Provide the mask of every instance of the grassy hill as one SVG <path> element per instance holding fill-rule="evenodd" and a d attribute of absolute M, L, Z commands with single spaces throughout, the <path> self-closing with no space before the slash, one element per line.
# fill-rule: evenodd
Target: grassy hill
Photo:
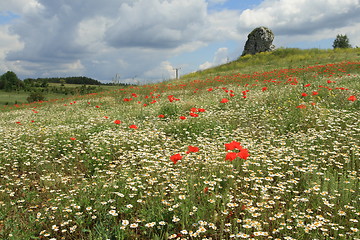
<path fill-rule="evenodd" d="M 209 69 L 191 74 L 184 77 L 186 79 L 194 77 L 203 76 L 225 74 L 229 75 L 234 74 L 243 73 L 264 72 L 276 69 L 293 68 L 297 68 L 307 66 L 334 63 L 345 61 L 359 61 L 360 57 L 360 48 L 338 49 L 325 50 L 319 49 L 307 49 L 287 48 L 283 49 L 281 48 L 271 52 L 266 52 L 254 55 L 247 55 L 238 59 L 238 60 L 219 66 Z"/>
<path fill-rule="evenodd" d="M 0 239 L 271 239 L 359 239 L 360 235 L 358 228 L 359 204 L 360 108 L 360 75 L 359 49 L 339 50 L 314 50 L 280 49 L 274 52 L 243 57 L 236 61 L 174 80 L 157 84 L 111 89 L 100 93 L 25 105 L 3 107 L 0 111 L 0 176 Z"/>

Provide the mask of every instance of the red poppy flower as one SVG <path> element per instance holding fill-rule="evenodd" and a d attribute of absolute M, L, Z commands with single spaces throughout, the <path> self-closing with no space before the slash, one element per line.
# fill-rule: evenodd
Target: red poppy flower
<path fill-rule="evenodd" d="M 245 160 L 250 156 L 247 149 L 241 149 L 240 152 L 237 153 L 237 156 L 240 158 Z"/>
<path fill-rule="evenodd" d="M 161 114 L 157 116 L 160 118 L 165 118 L 165 115 Z"/>
<path fill-rule="evenodd" d="M 97 105 L 94 107 L 99 108 L 101 107 Z"/>
<path fill-rule="evenodd" d="M 239 142 L 233 141 L 230 143 L 225 143 L 225 146 L 226 150 L 232 150 L 236 149 L 241 150 L 242 148 L 241 143 Z"/>
<path fill-rule="evenodd" d="M 306 105 L 302 104 L 298 106 L 295 108 L 304 109 L 306 108 Z"/>
<path fill-rule="evenodd" d="M 231 96 L 229 97 L 234 97 L 236 95 L 232 93 L 228 94 Z"/>
<path fill-rule="evenodd" d="M 351 96 L 346 100 L 352 101 L 353 101 L 353 102 L 357 100 L 357 98 L 353 95 Z"/>
<path fill-rule="evenodd" d="M 191 111 L 189 115 L 193 117 L 198 117 L 199 115 L 195 113 L 192 112 Z"/>
<path fill-rule="evenodd" d="M 227 103 L 229 100 L 227 98 L 223 98 L 220 102 L 223 103 Z"/>
<path fill-rule="evenodd" d="M 178 163 L 176 162 L 182 159 L 182 156 L 179 154 L 174 154 L 176 155 L 172 155 L 170 158 L 170 159 L 174 164 Z"/>
<path fill-rule="evenodd" d="M 198 109 L 193 107 L 193 108 L 190 109 L 191 112 L 198 112 Z"/>
<path fill-rule="evenodd" d="M 305 97 L 309 95 L 307 93 L 303 93 L 302 92 L 301 96 Z"/>
<path fill-rule="evenodd" d="M 199 150 L 199 148 L 194 146 L 188 146 L 188 150 L 187 153 L 194 152 L 198 152 Z"/>
<path fill-rule="evenodd" d="M 235 158 L 236 160 L 237 155 L 238 154 L 234 152 L 231 152 L 227 153 L 225 158 L 226 160 L 233 161 Z"/>
<path fill-rule="evenodd" d="M 263 92 L 267 90 L 268 88 L 267 87 L 263 87 L 262 90 Z"/>
<path fill-rule="evenodd" d="M 308 84 L 304 85 L 304 87 L 308 87 L 312 85 L 311 84 Z"/>
<path fill-rule="evenodd" d="M 130 125 L 129 128 L 136 129 L 137 129 L 139 128 L 135 125 Z"/>
<path fill-rule="evenodd" d="M 181 120 L 185 120 L 187 118 L 185 116 L 181 116 L 179 117 Z"/>
<path fill-rule="evenodd" d="M 122 122 L 119 120 L 115 120 L 114 123 L 116 124 L 120 124 Z"/>
<path fill-rule="evenodd" d="M 73 141 L 77 139 L 74 137 L 70 137 L 70 141 L 71 140 Z"/>
<path fill-rule="evenodd" d="M 110 118 L 108 116 L 104 116 L 105 120 L 106 119 Z"/>
<path fill-rule="evenodd" d="M 168 96 L 167 97 L 170 102 L 173 102 L 175 100 L 174 95 L 170 95 Z"/>
<path fill-rule="evenodd" d="M 212 89 L 214 88 L 210 88 L 206 90 L 209 91 L 209 92 L 214 90 Z"/>
<path fill-rule="evenodd" d="M 198 108 L 198 112 L 205 112 L 206 110 L 202 108 Z"/>
<path fill-rule="evenodd" d="M 205 193 L 207 193 L 209 189 L 208 187 L 205 187 L 203 191 Z"/>
<path fill-rule="evenodd" d="M 313 91 L 312 94 L 313 95 L 318 95 L 318 92 L 317 91 Z"/>

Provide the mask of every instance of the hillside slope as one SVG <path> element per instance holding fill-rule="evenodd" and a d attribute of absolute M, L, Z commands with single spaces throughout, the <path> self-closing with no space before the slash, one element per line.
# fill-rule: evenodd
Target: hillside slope
<path fill-rule="evenodd" d="M 360 239 L 358 227 L 359 203 L 358 195 L 360 168 L 360 102 L 360 63 L 357 59 L 358 49 L 334 53 L 334 62 L 324 57 L 299 59 L 306 51 L 292 55 L 287 50 L 243 58 L 233 63 L 186 76 L 181 79 L 152 85 L 126 87 L 78 97 L 4 108 L 0 112 L 0 239 L 214 239 Z M 309 66 L 310 61 L 319 62 Z"/>

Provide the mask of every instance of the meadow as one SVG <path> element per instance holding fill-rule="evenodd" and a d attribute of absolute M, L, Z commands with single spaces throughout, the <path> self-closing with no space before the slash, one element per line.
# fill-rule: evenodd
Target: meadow
<path fill-rule="evenodd" d="M 27 98 L 28 98 L 30 94 L 36 90 L 42 94 L 46 100 L 51 100 L 58 99 L 69 98 L 69 96 L 80 95 L 75 93 L 80 91 L 82 87 L 91 87 L 95 88 L 96 92 L 106 91 L 111 89 L 114 87 L 105 85 L 99 86 L 90 85 L 72 84 L 68 84 L 52 83 L 48 83 L 49 87 L 41 88 L 42 87 L 36 88 L 31 89 L 34 91 L 28 91 L 22 90 L 9 92 L 4 90 L 0 90 L 0 106 L 5 105 L 9 105 L 10 107 L 13 105 L 18 105 L 27 104 L 28 102 Z M 53 92 L 53 88 L 59 89 L 58 92 Z M 67 93 L 58 93 L 62 91 Z M 75 91 L 74 95 L 72 91 Z"/>
<path fill-rule="evenodd" d="M 358 49 L 328 52 L 283 50 L 246 57 L 241 60 L 201 72 L 190 74 L 180 79 L 156 84 L 109 89 L 103 92 L 27 104 L 0 107 L 0 239 L 193 239 L 360 239 L 359 225 L 360 113 L 360 53 Z"/>

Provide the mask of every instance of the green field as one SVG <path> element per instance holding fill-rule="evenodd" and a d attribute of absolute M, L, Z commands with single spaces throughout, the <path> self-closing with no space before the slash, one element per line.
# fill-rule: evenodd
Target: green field
<path fill-rule="evenodd" d="M 316 50 L 280 49 L 274 52 L 248 56 L 222 66 L 184 76 L 180 79 L 151 85 L 110 88 L 97 94 L 68 97 L 54 101 L 0 107 L 0 239 L 216 239 L 360 239 L 359 225 L 360 135 L 360 50 Z"/>
<path fill-rule="evenodd" d="M 27 98 L 28 98 L 30 94 L 31 93 L 26 91 L 22 90 L 14 92 L 7 92 L 3 90 L 0 90 L 0 106 L 5 105 L 9 105 L 9 106 L 17 104 L 19 105 L 24 104 L 28 104 Z M 65 98 L 74 97 L 72 94 L 68 94 L 54 93 L 50 91 L 46 91 L 46 87 L 42 93 L 45 97 L 45 100 L 48 101 L 56 99 L 61 99 Z M 49 83 L 49 88 L 54 87 L 66 89 L 73 89 L 82 87 L 84 85 L 76 84 L 63 84 L 63 86 L 59 83 Z M 99 86 L 85 85 L 87 86 L 94 87 L 97 89 L 93 92 L 96 92 L 107 91 L 118 87 L 102 85 L 103 86 Z M 80 94 L 75 94 L 78 95 Z"/>
<path fill-rule="evenodd" d="M 28 104 L 27 97 L 29 96 L 29 92 L 22 91 L 16 92 L 12 92 L 0 91 L 0 106 L 4 105 L 8 105 L 11 106 L 17 104 L 19 105 L 24 104 Z M 67 97 L 66 95 L 62 94 L 56 94 L 52 93 L 50 94 L 44 94 L 47 100 L 54 99 L 62 98 Z"/>

